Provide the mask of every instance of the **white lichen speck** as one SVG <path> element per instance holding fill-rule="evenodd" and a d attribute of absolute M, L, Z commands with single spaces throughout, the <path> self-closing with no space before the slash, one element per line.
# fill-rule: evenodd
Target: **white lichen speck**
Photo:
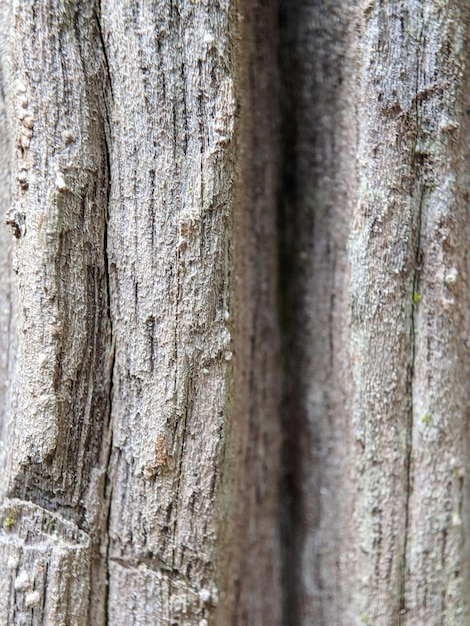
<path fill-rule="evenodd" d="M 454 284 L 457 282 L 458 277 L 459 273 L 457 268 L 453 267 L 451 267 L 446 271 L 445 278 L 445 283 L 449 285 Z"/>
<path fill-rule="evenodd" d="M 28 573 L 24 570 L 22 570 L 18 575 L 14 582 L 14 587 L 16 591 L 23 591 L 28 588 L 30 587 L 30 579 Z"/>
<path fill-rule="evenodd" d="M 37 591 L 31 591 L 26 594 L 25 599 L 25 606 L 28 608 L 33 608 L 39 606 L 40 602 L 40 593 Z"/>
<path fill-rule="evenodd" d="M 211 591 L 205 588 L 201 588 L 199 592 L 199 598 L 202 603 L 209 603 L 211 599 Z"/>
<path fill-rule="evenodd" d="M 64 191 L 68 190 L 68 186 L 67 185 L 63 174 L 59 171 L 56 175 L 55 184 L 58 190 L 60 191 Z"/>

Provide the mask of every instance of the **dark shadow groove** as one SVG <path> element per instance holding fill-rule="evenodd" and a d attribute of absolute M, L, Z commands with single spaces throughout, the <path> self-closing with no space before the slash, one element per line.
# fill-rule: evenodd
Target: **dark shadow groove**
<path fill-rule="evenodd" d="M 281 457 L 282 470 L 280 492 L 281 504 L 280 513 L 282 568 L 281 576 L 283 593 L 283 625 L 288 626 L 299 624 L 297 589 L 298 567 L 296 533 L 301 517 L 301 496 L 299 482 L 301 460 L 298 443 L 306 417 L 303 412 L 301 381 L 294 373 L 302 366 L 296 365 L 297 354 L 296 345 L 297 312 L 301 309 L 301 286 L 298 276 L 299 268 L 295 253 L 295 243 L 298 229 L 296 172 L 297 168 L 296 138 L 298 117 L 296 111 L 295 86 L 298 69 L 295 57 L 295 44 L 298 28 L 299 0 L 280 0 L 279 15 L 279 40 L 278 63 L 280 73 L 279 86 L 279 121 L 280 139 L 278 207 L 278 306 L 281 336 L 281 367 L 283 374 L 283 389 L 281 409 L 282 428 L 284 435 Z"/>

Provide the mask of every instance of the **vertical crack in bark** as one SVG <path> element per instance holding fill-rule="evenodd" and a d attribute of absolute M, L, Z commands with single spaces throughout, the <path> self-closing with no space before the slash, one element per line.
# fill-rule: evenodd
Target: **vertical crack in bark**
<path fill-rule="evenodd" d="M 108 420 L 107 443 L 108 447 L 107 451 L 105 471 L 105 483 L 103 525 L 105 535 L 102 540 L 106 547 L 104 553 L 106 578 L 105 585 L 104 611 L 105 623 L 106 625 L 110 623 L 109 609 L 110 587 L 110 572 L 109 568 L 110 554 L 110 537 L 111 515 L 111 507 L 113 487 L 112 464 L 112 417 L 113 402 L 112 404 L 115 357 L 115 338 L 113 332 L 113 328 L 110 297 L 111 293 L 110 284 L 110 271 L 108 251 L 108 230 L 106 224 L 105 231 L 105 245 L 104 247 L 108 304 L 109 329 L 111 342 L 106 383 L 108 390 Z M 107 155 L 109 156 L 110 152 L 108 147 Z"/>
<path fill-rule="evenodd" d="M 416 307 L 419 303 L 419 284 L 422 255 L 421 242 L 422 215 L 424 200 L 424 189 L 418 159 L 418 146 L 421 134 L 421 117 L 419 93 L 420 89 L 421 59 L 419 54 L 416 60 L 416 72 L 415 95 L 416 100 L 415 123 L 415 144 L 412 159 L 412 166 L 414 170 L 418 192 L 417 212 L 415 229 L 416 237 L 411 299 L 410 340 L 410 359 L 408 387 L 409 407 L 406 440 L 405 469 L 405 513 L 401 576 L 399 592 L 399 625 L 403 624 L 406 610 L 407 553 L 409 540 L 410 502 L 412 487 L 413 431 L 415 418 L 414 413 L 413 381 L 415 372 L 416 346 Z M 421 24 L 418 41 L 420 50 L 423 40 L 423 7 L 421 6 L 420 20 Z"/>
<path fill-rule="evenodd" d="M 404 623 L 403 616 L 406 612 L 406 594 L 405 594 L 407 570 L 407 557 L 409 526 L 409 515 L 410 499 L 412 488 L 412 474 L 411 470 L 413 451 L 413 429 L 415 420 L 413 406 L 413 380 L 415 368 L 416 344 L 416 333 L 415 310 L 418 303 L 419 293 L 419 278 L 421 258 L 421 228 L 422 210 L 424 198 L 424 192 L 421 188 L 419 198 L 418 211 L 416 229 L 417 234 L 415 263 L 413 281 L 410 336 L 411 336 L 411 361 L 409 371 L 409 405 L 405 466 L 405 479 L 406 485 L 405 498 L 405 519 L 403 545 L 402 567 L 400 585 L 400 611 L 399 624 Z"/>
<path fill-rule="evenodd" d="M 172 583 L 175 570 L 176 554 L 176 547 L 175 549 L 177 531 L 179 502 L 179 497 L 181 482 L 183 459 L 183 451 L 187 421 L 187 404 L 185 403 L 183 430 L 181 440 L 183 444 L 178 462 L 174 503 L 172 510 L 174 517 L 171 535 L 171 570 L 172 574 L 167 587 L 168 594 L 167 599 L 167 618 L 169 624 L 172 618 L 171 613 Z M 174 441 L 177 442 L 177 437 L 178 423 L 177 419 L 179 411 L 179 382 L 178 378 L 179 368 L 179 326 L 176 322 L 174 329 L 174 343 L 173 347 L 174 363 L 173 391 L 175 406 L 175 423 L 172 425 L 174 430 Z M 181 320 L 180 306 L 182 286 L 180 278 L 181 256 L 180 249 L 177 249 L 175 257 L 175 269 L 174 267 L 176 287 L 175 318 L 177 321 Z M 189 379 L 188 377 L 185 382 L 185 395 L 187 401 Z M 176 148 L 176 138 L 174 144 Z"/>
<path fill-rule="evenodd" d="M 103 246 L 106 292 L 109 341 L 108 345 L 109 353 L 105 384 L 108 394 L 107 418 L 105 443 L 103 445 L 107 446 L 105 453 L 105 480 L 102 527 L 104 535 L 101 539 L 101 543 L 105 545 L 104 556 L 104 570 L 106 574 L 105 586 L 104 609 L 105 625 L 110 623 L 109 607 L 110 589 L 110 573 L 109 569 L 110 553 L 110 541 L 111 507 L 113 487 L 112 466 L 112 448 L 113 388 L 115 357 L 115 338 L 113 326 L 112 306 L 111 299 L 112 295 L 110 259 L 109 254 L 109 232 L 108 228 L 111 192 L 111 125 L 109 99 L 112 99 L 112 87 L 111 76 L 106 47 L 101 24 L 101 1 L 96 10 L 96 20 L 106 72 L 105 81 L 109 91 L 105 89 L 104 98 L 105 126 L 104 130 L 108 184 L 106 196 L 107 201 L 103 239 Z"/>

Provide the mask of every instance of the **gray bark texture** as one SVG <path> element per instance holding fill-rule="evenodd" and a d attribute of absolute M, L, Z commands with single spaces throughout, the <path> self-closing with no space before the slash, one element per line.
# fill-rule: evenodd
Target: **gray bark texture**
<path fill-rule="evenodd" d="M 0 625 L 333 626 L 467 626 L 469 619 L 468 409 L 470 372 L 469 203 L 470 193 L 470 3 L 464 0 L 151 0 L 5 0 L 0 3 L 0 193 L 5 221 L 0 237 Z"/>
<path fill-rule="evenodd" d="M 277 370 L 275 183 L 273 85 L 267 72 L 258 84 L 249 71 L 275 71 L 275 40 L 265 36 L 255 51 L 255 32 L 273 31 L 277 14 L 255 3 L 157 2 L 105 2 L 52 0 L 2 4 L 2 146 L 6 159 L 0 175 L 9 233 L 2 231 L 2 461 L 2 503 L 0 624 L 137 624 L 280 623 L 278 511 L 280 387 Z M 275 597 L 251 592 L 268 585 Z"/>
<path fill-rule="evenodd" d="M 285 499 L 290 498 L 290 514 L 285 525 L 288 583 L 287 605 L 293 624 L 368 624 L 372 626 L 468 624 L 468 550 L 465 543 L 470 523 L 467 504 L 469 352 L 468 196 L 469 180 L 469 2 L 424 1 L 306 2 L 284 2 L 283 67 L 283 138 L 282 273 L 286 354 L 285 427 L 288 439 Z"/>

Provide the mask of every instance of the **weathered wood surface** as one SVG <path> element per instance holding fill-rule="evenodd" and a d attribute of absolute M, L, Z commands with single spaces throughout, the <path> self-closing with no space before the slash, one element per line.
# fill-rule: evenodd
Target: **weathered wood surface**
<path fill-rule="evenodd" d="M 275 242 L 274 114 L 265 115 L 275 104 L 274 81 L 247 78 L 253 61 L 262 73 L 266 62 L 275 73 L 275 11 L 256 3 L 155 2 L 102 2 L 99 12 L 93 1 L 4 2 L 6 93 L 1 122 L 10 128 L 2 138 L 12 167 L 2 169 L 2 193 L 10 207 L 5 218 L 13 236 L 2 251 L 2 267 L 16 269 L 15 291 L 19 296 L 17 363 L 11 376 L 6 356 L 2 362 L 2 389 L 10 388 L 2 433 L 7 454 L 0 538 L 0 570 L 7 572 L 0 588 L 0 623 L 61 624 L 274 624 L 280 621 L 279 554 L 277 495 L 279 464 Z M 2 287 L 2 343 L 6 343 L 11 291 L 7 280 Z M 263 51 L 254 48 L 257 29 L 263 32 Z"/>
<path fill-rule="evenodd" d="M 468 404 L 468 92 L 467 79 L 469 6 L 463 2 L 336 2 L 284 2 L 290 12 L 289 45 L 283 47 L 286 92 L 293 89 L 292 126 L 285 134 L 287 257 L 295 263 L 285 288 L 293 317 L 289 371 L 294 374 L 287 389 L 286 422 L 294 420 L 287 452 L 296 492 L 290 528 L 293 589 L 290 600 L 296 624 L 467 624 L 468 577 L 463 546 L 470 524 L 464 501 Z"/>
<path fill-rule="evenodd" d="M 391 4 L 385 16 L 377 7 L 363 14 L 361 36 L 360 106 L 358 160 L 359 195 L 350 244 L 353 342 L 352 365 L 355 381 L 354 420 L 360 450 L 358 454 L 359 493 L 357 502 L 358 554 L 358 610 L 373 624 L 389 624 L 392 614 L 400 624 L 465 624 L 469 618 L 465 606 L 463 539 L 468 522 L 462 519 L 468 389 L 468 278 L 467 269 L 468 211 L 467 204 L 468 166 L 462 133 L 467 129 L 468 90 L 463 67 L 467 59 L 469 9 L 467 3 L 412 2 Z"/>
<path fill-rule="evenodd" d="M 157 1 L 28 0 L 0 2 L 0 194 L 8 225 L 0 232 L 0 572 L 0 624 L 72 624 L 285 625 L 464 626 L 468 621 L 468 504 L 466 500 L 469 355 L 468 221 L 469 149 L 468 2 L 294 0 L 282 2 L 280 53 L 281 162 L 277 170 L 277 4 L 261 0 Z M 280 451 L 279 409 L 281 388 L 277 303 L 283 331 L 284 402 L 283 507 L 279 511 Z M 280 191 L 281 212 L 276 233 L 276 190 Z M 280 273 L 275 265 L 279 240 Z"/>
<path fill-rule="evenodd" d="M 109 237 L 111 305 L 116 351 L 113 391 L 113 448 L 111 460 L 112 489 L 110 523 L 110 620 L 118 624 L 131 602 L 149 613 L 148 624 L 155 618 L 186 625 L 210 619 L 220 602 L 218 623 L 276 623 L 280 604 L 263 595 L 260 589 L 277 586 L 275 515 L 271 515 L 276 498 L 276 402 L 259 397 L 272 386 L 276 332 L 273 326 L 275 272 L 269 273 L 276 248 L 271 235 L 260 241 L 264 231 L 273 232 L 272 204 L 264 200 L 251 206 L 254 183 L 236 163 L 257 158 L 241 127 L 247 117 L 248 99 L 269 92 L 269 85 L 251 85 L 253 92 L 240 97 L 240 73 L 245 74 L 252 59 L 239 53 L 245 42 L 238 37 L 238 24 L 254 15 L 255 4 L 157 3 L 153 5 L 106 2 L 102 6 L 103 35 L 107 47 L 113 96 L 113 135 Z M 265 180 L 255 183 L 271 199 L 274 180 L 268 170 Z M 247 550 L 252 550 L 256 568 L 243 567 Z M 258 474 L 257 468 L 266 457 L 274 471 Z M 248 241 L 243 241 L 251 214 L 256 218 Z M 261 304 L 251 298 L 254 289 L 262 289 Z M 263 153 L 273 163 L 270 139 Z M 240 253 L 259 262 L 248 265 Z M 218 561 L 229 570 L 215 571 Z M 261 135 L 269 127 L 261 121 Z M 262 316 L 259 324 L 254 309 Z"/>
<path fill-rule="evenodd" d="M 11 139 L 10 191 L 13 200 L 5 216 L 12 233 L 13 261 L 18 298 L 16 364 L 9 380 L 7 457 L 3 483 L 4 489 L 1 570 L 10 574 L 0 599 L 2 623 L 88 623 L 95 597 L 98 624 L 104 609 L 106 588 L 98 554 L 103 545 L 107 511 L 104 499 L 108 450 L 110 332 L 105 241 L 109 178 L 107 147 L 107 72 L 94 3 L 28 2 L 12 4 L 6 24 L 9 72 L 6 84 L 8 123 Z M 27 585 L 14 585 L 23 571 L 30 578 Z"/>

